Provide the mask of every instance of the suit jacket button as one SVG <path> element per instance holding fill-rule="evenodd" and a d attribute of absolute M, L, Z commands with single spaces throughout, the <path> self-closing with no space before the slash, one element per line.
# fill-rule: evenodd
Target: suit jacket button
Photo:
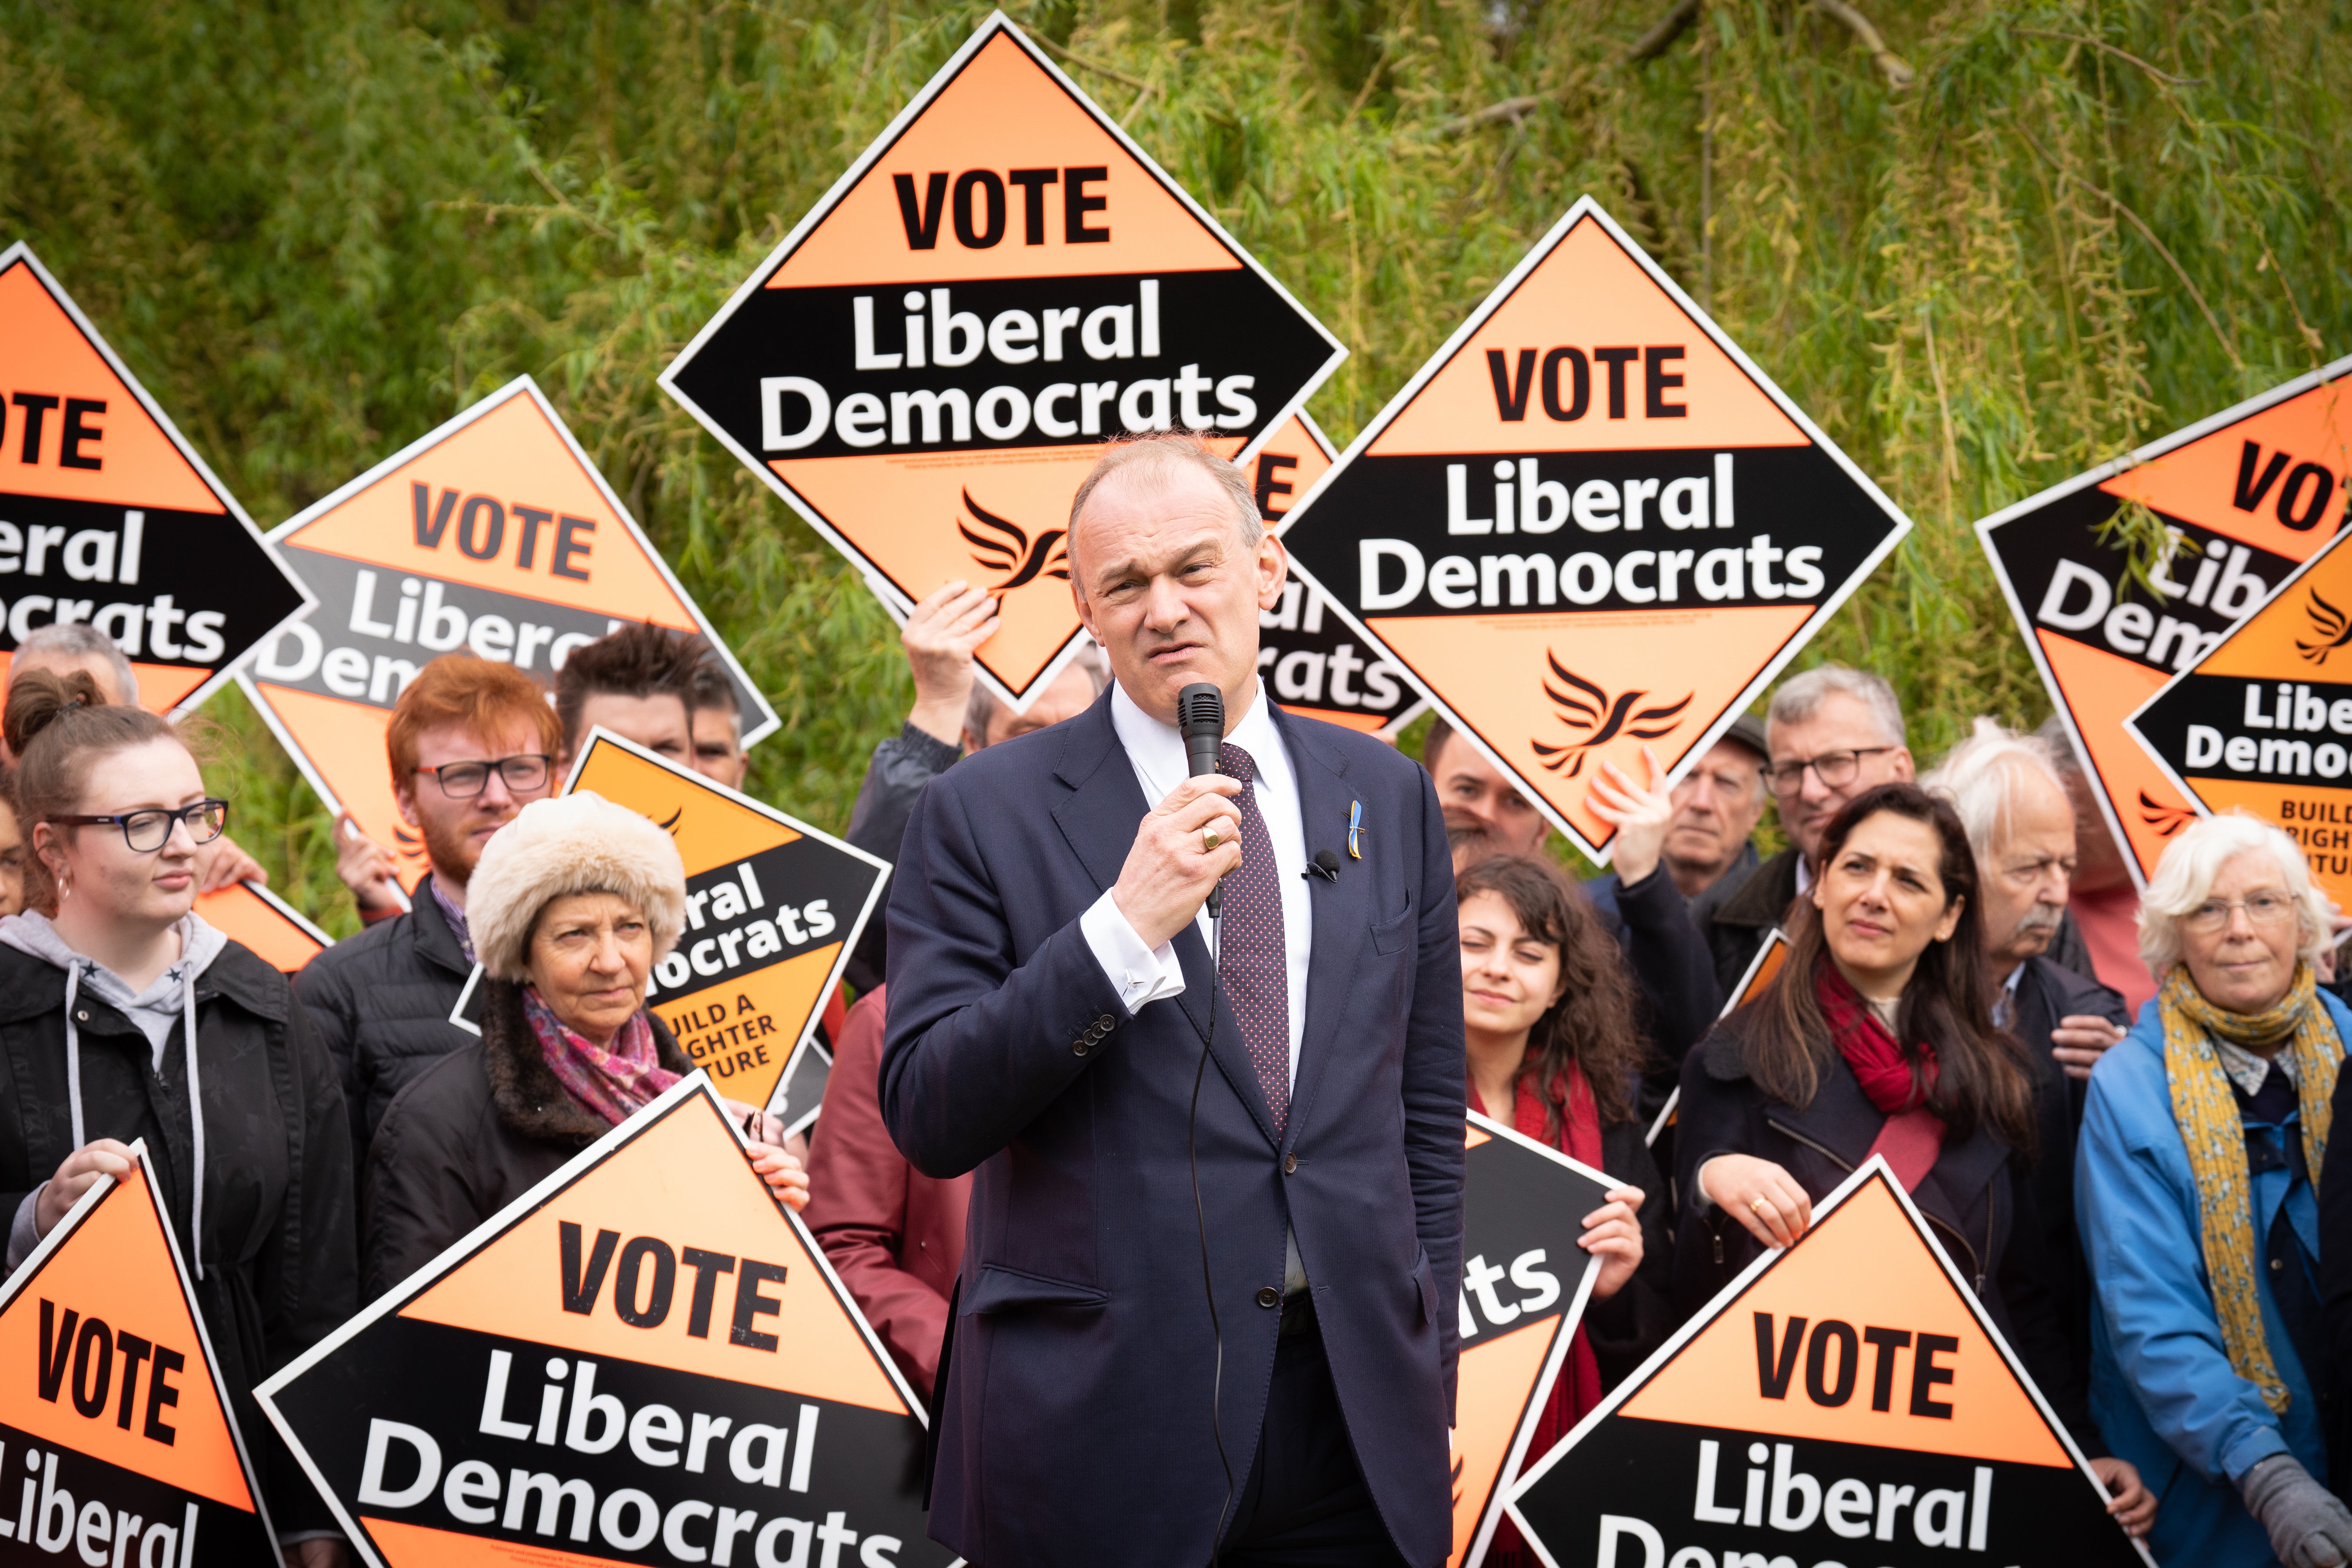
<path fill-rule="evenodd" d="M 1083 1036 L 1073 1041 L 1073 1051 L 1075 1056 L 1082 1058 L 1087 1056 L 1091 1047 L 1091 1042 Z"/>
<path fill-rule="evenodd" d="M 1094 1026 L 1106 1034 L 1115 1026 L 1115 1022 L 1112 1016 L 1107 1014 L 1098 1017 Z"/>
<path fill-rule="evenodd" d="M 1285 1174 L 1295 1174 L 1299 1165 L 1298 1159 L 1295 1152 L 1286 1155 L 1283 1168 Z"/>
<path fill-rule="evenodd" d="M 1281 1293 L 1276 1288 L 1270 1286 L 1260 1288 L 1255 1296 L 1256 1302 L 1261 1308 L 1271 1309 L 1280 1306 Z"/>

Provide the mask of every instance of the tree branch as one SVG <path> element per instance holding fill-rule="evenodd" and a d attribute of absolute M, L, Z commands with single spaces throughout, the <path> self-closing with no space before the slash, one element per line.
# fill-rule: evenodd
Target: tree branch
<path fill-rule="evenodd" d="M 1449 136 L 1468 130 L 1507 120 L 1516 124 L 1526 115 L 1540 106 L 1544 100 L 1538 96 L 1530 95 L 1509 99 L 1466 115 L 1454 117 L 1437 122 L 1432 129 L 1438 136 Z"/>
<path fill-rule="evenodd" d="M 1075 52 L 1037 32 L 1025 35 L 1057 58 L 1073 66 L 1137 89 L 1139 96 L 1129 110 L 1129 118 L 1145 99 L 1154 95 L 1167 97 L 1160 85 Z M 1230 116 L 1213 109 L 1201 107 L 1194 110 L 1204 118 L 1231 129 L 1238 129 L 1238 122 Z"/>
<path fill-rule="evenodd" d="M 1900 89 L 1909 86 L 1916 79 L 1916 71 L 1888 47 L 1874 25 L 1856 7 L 1843 0 L 1811 0 L 1814 8 L 1841 23 L 1853 33 L 1857 42 L 1867 51 L 1891 88 Z"/>
<path fill-rule="evenodd" d="M 1638 65 L 1662 55 L 1697 17 L 1701 0 L 1678 0 L 1662 18 L 1631 46 L 1623 58 L 1626 65 Z"/>
<path fill-rule="evenodd" d="M 2110 54 L 2141 69 L 2156 79 L 2168 85 L 2180 87 L 2201 85 L 2204 79 L 2176 77 L 2155 67 L 2148 62 L 2116 47 L 2092 37 L 2016 26 L 2011 30 L 2019 34 L 2058 40 L 2092 47 Z"/>
<path fill-rule="evenodd" d="M 2235 367 L 2244 369 L 2244 362 L 2203 296 L 2178 259 L 2143 219 L 2130 206 L 2107 191 L 2089 182 L 2059 163 L 2020 126 L 2016 132 L 2057 174 L 2105 201 L 2113 209 L 2129 221 L 2169 266 L 2208 322 Z"/>

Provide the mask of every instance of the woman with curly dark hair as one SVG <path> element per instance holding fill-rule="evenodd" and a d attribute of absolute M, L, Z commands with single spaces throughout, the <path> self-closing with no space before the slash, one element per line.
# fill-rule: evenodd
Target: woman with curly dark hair
<path fill-rule="evenodd" d="M 1603 1207 L 1583 1216 L 1581 1245 L 1601 1262 L 1594 1289 L 1528 1453 L 1543 1454 L 1664 1341 L 1669 1331 L 1669 1254 L 1662 1183 L 1643 1136 L 1635 1100 L 1641 1071 L 1653 1054 L 1640 1030 L 1620 948 L 1581 891 L 1550 862 L 1532 858 L 1497 856 L 1469 867 L 1456 879 L 1470 1107 L 1610 1175 L 1616 1184 Z M 1516 1539 L 1507 1523 L 1490 1551 L 1489 1563 L 1509 1563 Z"/>

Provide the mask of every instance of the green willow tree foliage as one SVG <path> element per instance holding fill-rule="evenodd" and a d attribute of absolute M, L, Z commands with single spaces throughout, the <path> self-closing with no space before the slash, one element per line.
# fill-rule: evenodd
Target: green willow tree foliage
<path fill-rule="evenodd" d="M 2352 164 L 2352 5 L 2346 0 L 1013 0 L 1014 16 L 1356 352 L 1313 407 L 1340 439 L 1359 428 L 1579 193 L 1594 192 L 1911 514 L 1919 529 L 1809 653 L 1880 669 L 1902 689 L 1923 756 L 1953 740 L 1978 711 L 2030 723 L 2047 709 L 1969 527 L 1981 514 L 2352 347 L 2346 199 Z M 165 0 L 0 0 L 0 237 L 30 238 L 264 524 L 276 522 L 518 373 L 537 375 L 786 718 L 755 754 L 754 788 L 822 825 L 842 825 L 872 742 L 894 728 L 908 695 L 888 621 L 814 536 L 656 391 L 654 374 L 985 14 L 982 5 L 396 0 L 226 7 Z M 217 765 L 245 839 L 298 904 L 351 929 L 319 805 L 234 693 L 213 706 L 230 740 Z"/>

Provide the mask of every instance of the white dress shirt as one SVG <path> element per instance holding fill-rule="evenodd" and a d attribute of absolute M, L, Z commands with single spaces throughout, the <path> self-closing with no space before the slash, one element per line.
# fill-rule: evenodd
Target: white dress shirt
<path fill-rule="evenodd" d="M 1305 878 L 1307 864 L 1298 780 L 1260 686 L 1224 741 L 1248 752 L 1255 767 L 1253 793 L 1272 847 L 1282 903 L 1286 959 L 1289 1069 L 1295 1086 L 1302 1035 L 1311 940 L 1311 905 Z M 1150 1002 L 1181 995 L 1186 987 L 1171 942 L 1148 949 L 1108 891 L 1081 918 L 1081 932 L 1131 1016 Z M 1154 807 L 1188 776 L 1186 752 L 1179 730 L 1145 713 L 1120 687 L 1110 696 L 1113 724 L 1148 803 Z M 1205 906 L 1196 918 L 1204 943 L 1212 935 Z"/>

